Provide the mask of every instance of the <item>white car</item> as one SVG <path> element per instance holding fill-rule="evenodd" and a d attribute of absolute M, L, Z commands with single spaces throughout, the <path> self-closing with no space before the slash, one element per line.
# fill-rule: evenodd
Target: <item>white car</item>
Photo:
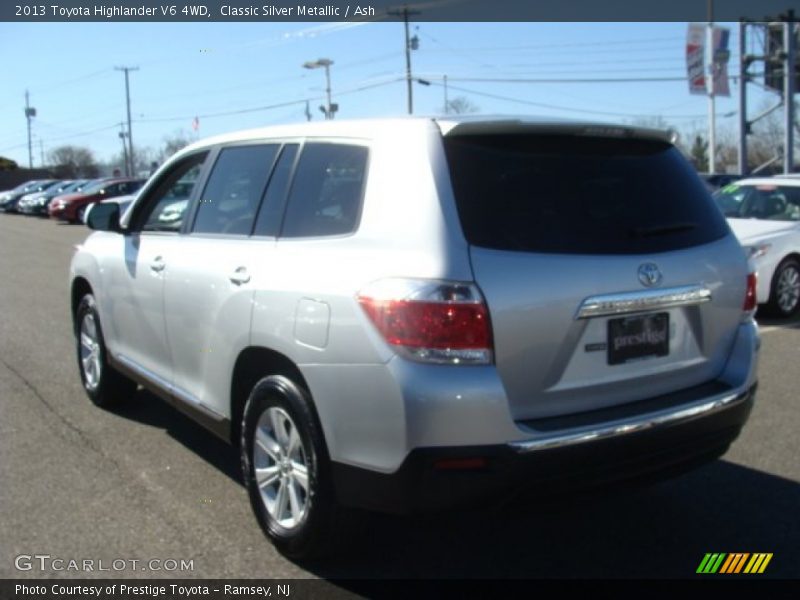
<path fill-rule="evenodd" d="M 776 177 L 772 178 L 751 178 L 738 181 L 719 190 L 714 196 L 738 239 L 754 262 L 758 273 L 757 298 L 759 303 L 777 316 L 788 317 L 796 313 L 800 307 L 800 178 Z"/>

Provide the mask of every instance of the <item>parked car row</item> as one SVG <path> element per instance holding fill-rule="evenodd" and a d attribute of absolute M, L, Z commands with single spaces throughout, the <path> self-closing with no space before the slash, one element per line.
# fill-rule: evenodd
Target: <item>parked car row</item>
<path fill-rule="evenodd" d="M 116 177 L 90 180 L 59 180 L 51 179 L 30 181 L 5 192 L 0 192 L 0 212 L 45 216 L 75 223 L 83 221 L 87 208 L 97 202 L 136 192 L 144 183 L 145 179 L 123 178 Z"/>

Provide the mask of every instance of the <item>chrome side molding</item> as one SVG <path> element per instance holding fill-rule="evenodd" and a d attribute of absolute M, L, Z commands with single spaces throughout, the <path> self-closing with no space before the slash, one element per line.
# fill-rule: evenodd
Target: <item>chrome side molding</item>
<path fill-rule="evenodd" d="M 591 296 L 582 301 L 575 319 L 584 319 L 601 316 L 615 315 L 668 308 L 695 305 L 707 302 L 712 299 L 711 291 L 704 285 L 687 286 L 603 295 Z"/>

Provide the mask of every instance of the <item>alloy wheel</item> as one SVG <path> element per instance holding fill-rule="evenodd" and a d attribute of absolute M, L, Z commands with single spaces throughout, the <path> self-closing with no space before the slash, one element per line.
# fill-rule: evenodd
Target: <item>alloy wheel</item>
<path fill-rule="evenodd" d="M 86 387 L 92 392 L 98 387 L 102 372 L 102 368 L 100 344 L 97 325 L 93 314 L 87 313 L 81 322 L 80 333 L 80 358 Z"/>
<path fill-rule="evenodd" d="M 800 299 L 800 273 L 794 265 L 790 265 L 782 269 L 779 275 L 776 287 L 777 299 L 777 303 L 782 312 L 786 314 L 792 313 L 796 308 Z"/>
<path fill-rule="evenodd" d="M 292 419 L 286 411 L 277 407 L 270 407 L 261 414 L 256 427 L 253 448 L 253 461 L 255 478 L 263 502 L 268 513 L 277 524 L 288 530 L 298 527 L 306 516 L 309 497 L 308 456 L 299 433 Z"/>

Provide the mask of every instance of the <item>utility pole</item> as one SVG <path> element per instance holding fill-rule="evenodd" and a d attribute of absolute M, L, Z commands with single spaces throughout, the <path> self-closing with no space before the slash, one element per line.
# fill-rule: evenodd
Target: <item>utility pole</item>
<path fill-rule="evenodd" d="M 125 87 L 127 111 L 127 128 L 128 150 L 128 160 L 130 164 L 129 172 L 132 177 L 134 175 L 135 167 L 134 155 L 132 139 L 131 116 L 129 84 L 129 71 L 138 71 L 138 67 L 124 67 L 115 67 L 115 70 L 123 71 L 125 75 Z"/>
<path fill-rule="evenodd" d="M 128 151 L 127 150 L 126 139 L 127 135 L 124 129 L 124 124 L 119 122 L 120 130 L 118 135 L 122 142 L 123 158 L 125 168 L 125 172 L 126 176 L 131 176 L 129 169 Z"/>
<path fill-rule="evenodd" d="M 739 98 L 739 116 L 738 173 L 742 176 L 746 176 L 749 171 L 747 153 L 747 136 L 749 128 L 747 117 L 747 86 L 749 79 L 748 70 L 751 60 L 746 54 L 746 39 L 747 25 L 744 21 L 740 21 L 739 26 L 739 55 L 740 59 Z"/>
<path fill-rule="evenodd" d="M 25 114 L 27 122 L 28 152 L 29 150 L 29 168 L 33 169 L 33 161 L 31 129 L 31 119 L 36 116 L 36 109 L 30 106 L 29 101 L 29 93 L 26 89 L 25 96 Z"/>
<path fill-rule="evenodd" d="M 783 36 L 783 44 L 785 57 L 783 74 L 784 85 L 783 96 L 785 117 L 784 146 L 784 160 L 783 171 L 787 174 L 792 172 L 794 167 L 794 112 L 795 80 L 796 74 L 795 69 L 796 61 L 795 24 L 796 20 L 793 10 L 789 10 L 785 16 Z"/>
<path fill-rule="evenodd" d="M 406 6 L 401 10 L 393 10 L 387 11 L 387 14 L 393 16 L 402 16 L 404 20 L 405 38 L 406 75 L 407 85 L 407 93 L 408 115 L 413 114 L 413 100 L 412 83 L 411 66 L 410 51 L 417 48 L 414 46 L 419 43 L 416 37 L 412 40 L 409 36 L 409 16 L 421 14 L 420 11 L 410 10 Z"/>
<path fill-rule="evenodd" d="M 448 90 L 447 75 L 443 75 L 444 98 L 445 114 L 449 114 L 449 107 Z"/>
<path fill-rule="evenodd" d="M 45 160 L 44 151 L 43 140 L 39 140 L 40 149 L 41 167 L 45 167 Z"/>
<path fill-rule="evenodd" d="M 710 174 L 715 174 L 716 152 L 715 99 L 715 85 L 716 67 L 714 39 L 713 16 L 713 0 L 708 0 L 707 55 L 708 73 L 707 88 L 709 101 L 708 105 L 709 117 L 709 159 L 708 170 Z"/>

